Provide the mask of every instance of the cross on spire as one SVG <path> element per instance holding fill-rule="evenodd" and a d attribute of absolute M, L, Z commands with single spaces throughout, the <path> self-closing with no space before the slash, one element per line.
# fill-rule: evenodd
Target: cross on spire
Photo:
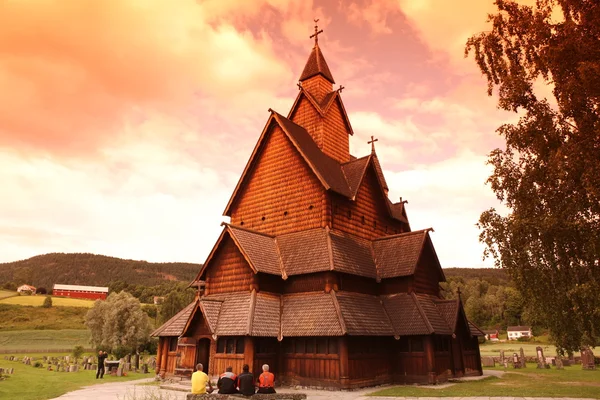
<path fill-rule="evenodd" d="M 318 27 L 317 22 L 318 24 L 319 19 L 315 19 L 314 21 L 315 23 L 314 30 L 314 34 L 309 37 L 315 39 L 315 46 L 319 45 L 318 44 L 318 35 L 322 33 L 323 33 L 323 29 L 319 30 Z"/>
<path fill-rule="evenodd" d="M 375 139 L 374 136 L 371 136 L 371 140 L 366 143 L 371 144 L 372 148 L 372 153 L 375 153 L 375 142 L 379 140 L 377 139 Z"/>

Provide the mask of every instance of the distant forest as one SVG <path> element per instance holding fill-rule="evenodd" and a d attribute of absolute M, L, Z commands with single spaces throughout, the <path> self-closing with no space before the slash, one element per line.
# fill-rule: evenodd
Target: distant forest
<path fill-rule="evenodd" d="M 143 261 L 129 260 L 87 253 L 52 253 L 33 257 L 25 260 L 7 263 L 0 263 L 0 285 L 6 287 L 17 286 L 25 283 L 51 290 L 54 284 L 68 284 L 98 286 L 110 286 L 111 282 L 120 281 L 135 285 L 152 286 L 168 282 L 191 282 L 201 268 L 201 264 L 187 263 L 154 263 Z"/>
<path fill-rule="evenodd" d="M 0 264 L 0 286 L 13 289 L 21 284 L 26 283 L 51 290 L 55 283 L 101 286 L 108 286 L 111 292 L 128 291 L 143 302 L 152 302 L 152 296 L 165 296 L 173 291 L 181 294 L 200 270 L 202 264 L 184 263 L 152 263 L 144 261 L 128 260 L 86 253 L 51 253 L 20 261 Z M 456 298 L 459 289 L 468 318 L 483 329 L 494 328 L 505 330 L 507 326 L 533 324 L 538 332 L 544 321 L 536 321 L 528 310 L 527 304 L 514 287 L 509 277 L 504 270 L 489 268 L 447 268 L 443 270 L 447 280 L 442 286 L 444 298 Z M 182 307 L 188 304 L 189 300 L 187 296 L 174 302 L 173 310 L 169 314 L 176 312 Z"/>

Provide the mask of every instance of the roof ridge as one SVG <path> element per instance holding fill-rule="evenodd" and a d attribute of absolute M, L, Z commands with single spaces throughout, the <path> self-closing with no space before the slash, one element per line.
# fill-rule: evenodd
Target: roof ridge
<path fill-rule="evenodd" d="M 236 229 L 240 230 L 259 235 L 271 238 L 274 238 L 275 236 L 267 234 L 267 233 L 256 231 L 249 228 L 225 222 L 221 222 L 221 226 L 225 226 L 229 228 Z"/>
<path fill-rule="evenodd" d="M 307 91 L 301 86 L 300 89 L 301 93 L 305 95 L 309 101 L 315 108 L 318 111 L 320 115 L 324 117 L 325 113 L 323 109 L 322 109 L 320 105 L 311 93 Z"/>
<path fill-rule="evenodd" d="M 370 154 L 359 158 L 354 159 L 341 164 L 343 166 L 345 166 L 352 163 L 357 162 L 366 158 L 370 157 L 372 155 Z"/>
<path fill-rule="evenodd" d="M 242 255 L 245 260 L 248 264 L 254 273 L 254 274 L 258 274 L 258 270 L 252 261 L 250 256 L 247 253 L 233 231 L 227 227 L 228 231 L 229 234 L 238 250 Z"/>
<path fill-rule="evenodd" d="M 279 247 L 278 237 L 276 235 L 274 238 L 275 246 L 280 267 L 282 279 L 287 281 L 288 276 L 285 267 L 282 256 L 281 255 L 281 251 Z"/>
<path fill-rule="evenodd" d="M 330 271 L 333 271 L 335 268 L 334 261 L 332 244 L 331 239 L 331 235 L 330 230 L 328 225 L 326 225 L 325 228 L 326 241 L 327 245 L 330 268 Z"/>
<path fill-rule="evenodd" d="M 431 324 L 417 298 L 415 293 L 413 291 L 411 294 L 414 301 L 420 314 L 425 321 L 430 331 L 430 333 L 434 333 L 434 330 Z"/>
<path fill-rule="evenodd" d="M 199 299 L 197 299 L 193 302 L 196 304 L 192 307 L 192 309 L 184 326 L 179 337 L 181 337 L 187 330 L 196 312 L 199 307 Z"/>
<path fill-rule="evenodd" d="M 409 236 L 415 234 L 422 233 L 426 233 L 430 231 L 433 231 L 433 228 L 427 228 L 419 230 L 416 231 L 404 232 L 397 234 L 390 235 L 384 236 L 378 238 L 374 238 L 373 241 L 379 241 L 396 238 L 401 237 Z"/>
<path fill-rule="evenodd" d="M 382 308 L 385 315 L 389 323 L 389 325 L 394 333 L 394 338 L 400 339 L 399 338 L 400 334 L 399 333 L 392 321 L 385 305 L 385 303 L 383 299 L 378 296 L 377 296 Z"/>
<path fill-rule="evenodd" d="M 252 334 L 253 324 L 254 314 L 256 303 L 257 296 L 256 295 L 256 290 L 253 288 L 251 292 L 250 301 L 250 309 L 248 315 L 247 329 L 247 333 L 246 334 L 251 336 Z"/>
<path fill-rule="evenodd" d="M 345 322 L 342 311 L 338 301 L 337 298 L 335 290 L 331 290 L 330 292 L 336 312 L 338 316 L 338 319 L 340 326 L 342 334 L 343 335 L 347 334 L 347 330 Z"/>

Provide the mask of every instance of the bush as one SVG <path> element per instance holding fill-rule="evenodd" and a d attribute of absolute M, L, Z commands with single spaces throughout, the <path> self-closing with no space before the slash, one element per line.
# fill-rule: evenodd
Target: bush
<path fill-rule="evenodd" d="M 43 303 L 42 307 L 45 308 L 51 308 L 53 304 L 52 302 L 52 298 L 50 296 L 46 296 L 46 297 Z"/>
<path fill-rule="evenodd" d="M 84 352 L 85 351 L 83 346 L 80 345 L 73 347 L 72 354 L 75 359 L 75 362 L 77 362 L 77 360 L 83 356 Z"/>
<path fill-rule="evenodd" d="M 528 342 L 532 340 L 532 338 L 524 336 L 525 337 L 520 337 L 516 340 L 519 342 Z"/>
<path fill-rule="evenodd" d="M 43 367 L 43 363 L 40 361 L 35 361 L 33 365 L 33 367 L 37 368 L 41 368 Z"/>

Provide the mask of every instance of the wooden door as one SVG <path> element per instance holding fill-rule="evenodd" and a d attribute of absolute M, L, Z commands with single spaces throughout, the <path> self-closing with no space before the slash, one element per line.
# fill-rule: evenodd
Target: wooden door
<path fill-rule="evenodd" d="M 196 364 L 200 363 L 203 364 L 203 369 L 207 374 L 209 370 L 210 352 L 210 343 L 211 343 L 210 339 L 204 338 L 199 340 L 197 345 L 196 358 Z M 195 364 L 194 367 L 195 369 Z"/>
<path fill-rule="evenodd" d="M 464 375 L 464 371 L 463 358 L 461 340 L 457 337 L 452 339 L 452 347 L 453 373 L 455 377 L 460 377 Z"/>

